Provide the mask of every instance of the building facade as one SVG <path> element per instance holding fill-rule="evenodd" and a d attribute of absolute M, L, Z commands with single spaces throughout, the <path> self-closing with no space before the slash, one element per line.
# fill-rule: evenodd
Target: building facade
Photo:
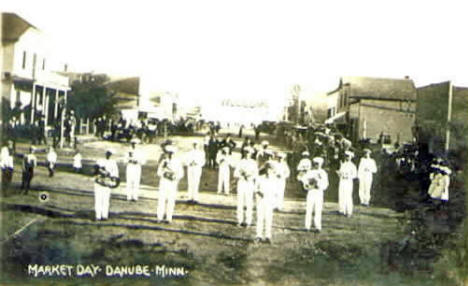
<path fill-rule="evenodd" d="M 41 117 L 48 126 L 52 126 L 56 120 L 59 120 L 62 112 L 66 107 L 67 95 L 70 90 L 68 78 L 56 73 L 53 68 L 47 40 L 41 31 L 14 13 L 2 13 L 2 48 L 3 52 L 2 77 L 2 105 L 18 112 L 19 116 L 14 118 L 9 123 L 14 125 L 23 124 L 36 124 Z"/>
<path fill-rule="evenodd" d="M 393 143 L 397 143 L 411 142 L 414 140 L 413 127 L 415 122 L 416 100 L 416 89 L 412 80 L 408 78 L 400 79 L 377 78 L 365 77 L 342 77 L 339 86 L 336 90 L 328 93 L 330 105 L 328 109 L 329 118 L 327 122 L 344 121 L 347 125 L 346 135 L 354 141 L 358 141 L 364 139 L 368 139 L 372 142 L 376 142 L 383 137 L 387 138 Z"/>

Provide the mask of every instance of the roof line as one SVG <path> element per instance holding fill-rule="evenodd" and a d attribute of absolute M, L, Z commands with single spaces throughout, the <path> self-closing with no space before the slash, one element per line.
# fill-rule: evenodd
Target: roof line
<path fill-rule="evenodd" d="M 364 99 L 375 100 L 392 101 L 416 101 L 415 99 L 411 99 L 395 98 L 378 97 L 360 96 L 349 96 L 350 100 L 351 98 L 356 99 Z"/>

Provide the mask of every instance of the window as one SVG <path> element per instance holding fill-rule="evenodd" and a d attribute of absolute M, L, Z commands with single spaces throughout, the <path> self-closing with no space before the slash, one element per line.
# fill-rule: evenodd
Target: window
<path fill-rule="evenodd" d="M 328 112 L 327 118 L 331 118 L 332 117 L 336 114 L 335 111 L 335 107 L 331 107 L 333 108 L 329 108 L 327 114 Z"/>
<path fill-rule="evenodd" d="M 23 51 L 22 67 L 22 69 L 24 69 L 26 68 L 26 58 L 27 54 L 26 56 L 26 51 Z"/>
<path fill-rule="evenodd" d="M 19 103 L 21 99 L 21 94 L 20 90 L 16 90 L 16 97 L 15 104 Z"/>
<path fill-rule="evenodd" d="M 45 70 L 46 60 L 44 57 L 42 64 L 42 70 Z"/>

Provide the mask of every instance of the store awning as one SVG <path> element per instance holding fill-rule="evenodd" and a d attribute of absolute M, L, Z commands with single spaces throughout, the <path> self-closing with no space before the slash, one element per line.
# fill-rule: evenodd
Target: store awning
<path fill-rule="evenodd" d="M 328 118 L 325 122 L 325 124 L 338 123 L 345 123 L 345 118 L 346 112 L 342 112 L 337 114 L 332 117 Z"/>

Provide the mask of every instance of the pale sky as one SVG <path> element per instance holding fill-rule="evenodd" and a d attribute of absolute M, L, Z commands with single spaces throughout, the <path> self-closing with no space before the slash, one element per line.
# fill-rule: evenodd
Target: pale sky
<path fill-rule="evenodd" d="M 87 0 L 71 1 L 3 0 L 0 9 L 18 14 L 50 36 L 56 57 L 78 70 L 145 76 L 153 81 L 155 87 L 179 93 L 182 98 L 218 100 L 225 98 L 284 98 L 293 84 L 300 84 L 313 91 L 329 91 L 337 87 L 340 76 L 349 75 L 402 78 L 408 74 L 418 86 L 452 79 L 456 85 L 468 86 L 468 6 L 466 1 L 293 1 L 258 1 L 252 0 L 222 1 L 218 0 L 124 1 L 107 1 Z"/>

